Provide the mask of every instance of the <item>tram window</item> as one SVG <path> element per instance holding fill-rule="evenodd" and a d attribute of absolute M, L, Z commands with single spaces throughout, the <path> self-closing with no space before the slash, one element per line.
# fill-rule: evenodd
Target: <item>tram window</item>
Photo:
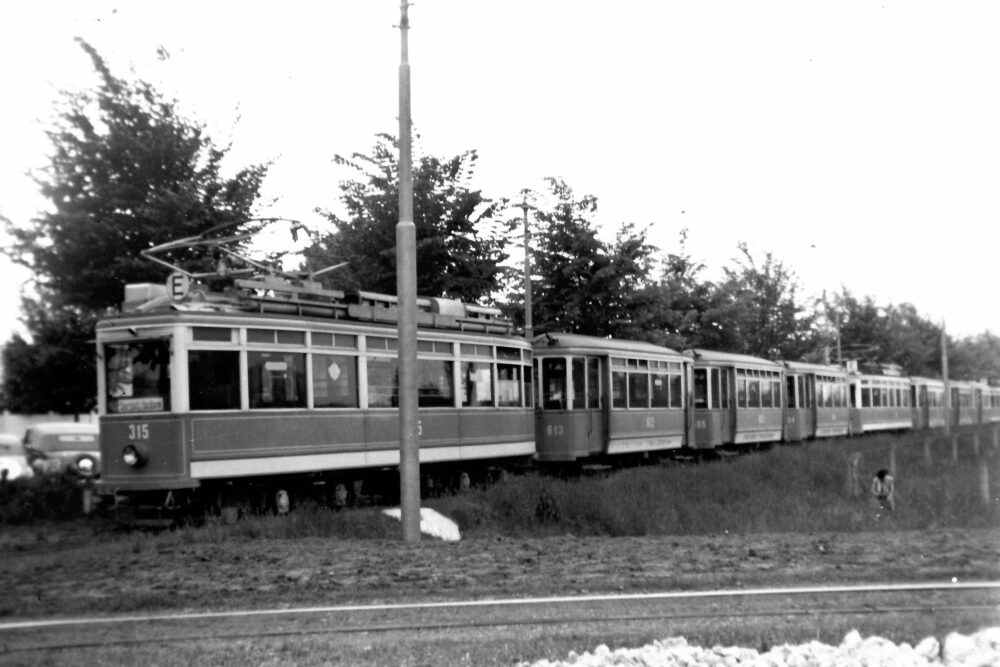
<path fill-rule="evenodd" d="M 352 356 L 338 355 L 314 354 L 312 358 L 314 407 L 321 408 L 329 407 L 350 408 L 358 408 L 357 369 L 357 358 Z"/>
<path fill-rule="evenodd" d="M 572 391 L 570 409 L 581 409 L 585 407 L 585 359 L 581 357 L 571 357 L 572 381 L 571 385 Z"/>
<path fill-rule="evenodd" d="M 861 407 L 867 408 L 869 407 L 873 407 L 872 400 L 872 395 L 871 388 L 867 386 L 862 386 L 861 391 Z"/>
<path fill-rule="evenodd" d="M 600 383 L 600 363 L 599 359 L 595 357 L 587 358 L 587 394 L 588 408 L 593 409 L 597 409 L 601 407 Z"/>
<path fill-rule="evenodd" d="M 398 360 L 394 357 L 367 357 L 368 406 L 373 408 L 392 407 L 398 407 Z"/>
<path fill-rule="evenodd" d="M 254 343 L 278 344 L 287 345 L 305 345 L 305 332 L 301 331 L 262 329 L 257 329 L 251 328 L 247 330 L 247 342 Z"/>
<path fill-rule="evenodd" d="M 720 407 L 719 370 L 718 368 L 710 369 L 710 390 L 709 401 L 710 407 L 716 409 Z"/>
<path fill-rule="evenodd" d="M 737 381 L 737 395 L 738 407 L 743 408 L 747 407 L 748 394 L 747 387 L 747 380 L 743 371 L 738 371 Z"/>
<path fill-rule="evenodd" d="M 493 406 L 492 364 L 487 362 L 474 362 L 464 361 L 462 365 L 461 382 L 462 406 L 471 407 Z"/>
<path fill-rule="evenodd" d="M 721 408 L 726 409 L 730 407 L 730 384 L 729 382 L 730 368 L 722 368 L 720 378 L 719 404 Z"/>
<path fill-rule="evenodd" d="M 772 399 L 773 395 L 772 384 L 768 379 L 761 379 L 761 407 L 768 408 L 773 407 Z"/>
<path fill-rule="evenodd" d="M 169 343 L 165 340 L 152 340 L 118 344 L 105 345 L 108 408 L 109 412 L 137 412 L 164 411 L 170 409 Z"/>
<path fill-rule="evenodd" d="M 694 369 L 694 407 L 702 409 L 708 408 L 708 369 Z"/>
<path fill-rule="evenodd" d="M 758 378 L 749 379 L 748 394 L 748 407 L 753 408 L 757 408 L 761 407 L 760 398 L 760 381 Z"/>
<path fill-rule="evenodd" d="M 515 348 L 497 346 L 497 358 L 501 360 L 505 360 L 519 362 L 521 361 L 521 349 Z"/>
<path fill-rule="evenodd" d="M 240 386 L 239 353 L 235 351 L 191 350 L 188 355 L 189 406 L 191 410 L 235 410 L 240 408 Z"/>
<path fill-rule="evenodd" d="M 786 391 L 786 407 L 791 408 L 796 408 L 796 382 L 799 377 L 791 376 L 786 376 L 786 382 L 787 386 Z"/>
<path fill-rule="evenodd" d="M 297 408 L 306 406 L 305 377 L 305 355 L 298 353 L 260 352 L 248 352 L 247 358 L 250 387 L 250 408 Z"/>
<path fill-rule="evenodd" d="M 305 331 L 276 330 L 276 343 L 284 345 L 294 345 L 305 346 Z"/>
<path fill-rule="evenodd" d="M 620 371 L 614 371 L 612 374 L 612 406 L 615 408 L 626 408 L 627 383 L 627 373 Z"/>
<path fill-rule="evenodd" d="M 454 407 L 453 374 L 453 362 L 449 360 L 431 359 L 417 359 L 418 407 Z"/>
<path fill-rule="evenodd" d="M 649 376 L 644 372 L 631 372 L 628 376 L 629 402 L 629 407 L 634 408 L 649 408 Z"/>
<path fill-rule="evenodd" d="M 523 367 L 524 376 L 523 381 L 525 400 L 525 405 L 530 407 L 533 406 L 533 368 L 529 365 Z"/>
<path fill-rule="evenodd" d="M 194 327 L 192 330 L 192 340 L 197 341 L 224 342 L 232 342 L 232 329 L 228 328 L 214 327 Z"/>
<path fill-rule="evenodd" d="M 497 368 L 498 380 L 498 407 L 521 407 L 521 385 L 520 372 L 521 366 L 517 365 L 503 364 L 498 364 Z"/>
<path fill-rule="evenodd" d="M 566 364 L 563 358 L 543 358 L 541 362 L 541 379 L 542 385 L 541 390 L 542 394 L 541 398 L 544 409 L 566 409 Z"/>
<path fill-rule="evenodd" d="M 652 385 L 651 406 L 655 408 L 665 408 L 669 406 L 669 389 L 668 376 L 664 374 L 654 374 L 650 376 Z"/>
<path fill-rule="evenodd" d="M 350 334 L 335 334 L 319 332 L 311 332 L 312 345 L 315 347 L 334 347 L 348 349 L 357 349 L 357 336 Z"/>
<path fill-rule="evenodd" d="M 368 350 L 390 351 L 394 351 L 398 349 L 398 343 L 397 339 L 384 337 L 372 336 L 366 336 L 366 345 Z"/>
<path fill-rule="evenodd" d="M 675 408 L 682 408 L 684 399 L 683 388 L 683 383 L 682 376 L 678 374 L 669 374 L 670 388 L 670 407 Z"/>

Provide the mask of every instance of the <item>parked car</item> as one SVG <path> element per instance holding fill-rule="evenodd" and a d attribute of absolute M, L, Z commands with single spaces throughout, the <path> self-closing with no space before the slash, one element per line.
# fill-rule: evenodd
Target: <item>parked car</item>
<path fill-rule="evenodd" d="M 97 424 L 67 422 L 65 423 L 45 423 L 33 425 L 26 430 L 23 443 L 30 464 L 37 474 L 68 474 L 86 478 L 98 477 L 100 470 L 99 432 Z"/>
<path fill-rule="evenodd" d="M 27 459 L 26 453 L 19 437 L 11 434 L 0 434 L 0 476 L 6 470 L 6 480 L 33 477 L 33 471 Z"/>

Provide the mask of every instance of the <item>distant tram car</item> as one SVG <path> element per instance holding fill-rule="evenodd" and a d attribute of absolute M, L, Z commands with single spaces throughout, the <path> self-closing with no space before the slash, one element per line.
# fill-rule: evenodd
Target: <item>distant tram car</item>
<path fill-rule="evenodd" d="M 815 438 L 848 436 L 849 427 L 849 414 L 846 372 L 838 366 L 812 364 L 785 361 L 786 407 L 784 430 L 784 441 L 791 442 Z"/>
<path fill-rule="evenodd" d="M 101 447 L 104 470 L 98 488 L 105 493 L 128 497 L 137 506 L 176 508 L 197 497 L 225 505 L 227 495 L 249 492 L 281 504 L 305 489 L 343 492 L 372 469 L 394 470 L 400 464 L 396 298 L 369 293 L 345 294 L 273 277 L 240 280 L 224 295 L 192 286 L 184 294 L 134 300 L 118 315 L 99 322 L 97 329 Z M 418 317 L 418 382 L 420 461 L 459 474 L 485 462 L 532 458 L 534 450 L 529 343 L 512 334 L 512 325 L 495 310 L 444 299 L 420 299 Z M 129 294 L 149 288 L 130 287 Z"/>
<path fill-rule="evenodd" d="M 944 380 L 921 377 L 910 377 L 910 385 L 911 403 L 913 415 L 913 427 L 918 429 L 937 428 L 944 427 L 947 419 L 944 395 Z"/>
<path fill-rule="evenodd" d="M 986 383 L 980 383 L 982 400 L 982 416 L 981 423 L 987 424 L 1000 422 L 1000 387 L 992 386 Z"/>
<path fill-rule="evenodd" d="M 606 339 L 574 334 L 553 333 L 535 336 L 533 349 L 537 387 L 536 437 L 538 461 L 542 464 L 597 461 L 606 456 L 675 450 L 688 445 L 690 433 L 690 417 L 688 413 L 689 360 L 675 351 L 644 342 Z"/>
<path fill-rule="evenodd" d="M 914 423 L 914 415 L 910 404 L 911 390 L 910 378 L 891 375 L 864 374 L 852 371 L 848 375 L 850 398 L 850 431 L 852 436 L 875 431 L 912 429 Z"/>
<path fill-rule="evenodd" d="M 695 425 L 693 447 L 699 449 L 712 449 L 717 447 L 781 441 L 783 433 L 783 408 L 782 393 L 784 368 L 777 363 L 751 356 L 696 349 L 684 351 L 693 361 L 693 414 Z"/>

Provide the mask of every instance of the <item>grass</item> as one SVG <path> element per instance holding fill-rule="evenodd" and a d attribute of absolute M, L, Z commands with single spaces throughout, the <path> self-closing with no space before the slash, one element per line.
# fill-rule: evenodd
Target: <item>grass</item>
<path fill-rule="evenodd" d="M 755 533 L 829 531 L 862 531 L 889 525 L 901 529 L 997 527 L 1000 523 L 1000 451 L 994 450 L 989 439 L 982 438 L 979 456 L 973 454 L 970 433 L 960 438 L 957 461 L 952 458 L 951 441 L 939 438 L 930 443 L 930 458 L 924 434 L 904 434 L 780 445 L 761 452 L 694 465 L 648 466 L 623 470 L 602 479 L 575 478 L 566 480 L 533 475 L 511 478 L 489 488 L 426 503 L 458 522 L 464 536 L 491 535 L 535 536 L 571 533 L 578 536 L 693 535 L 732 532 Z M 867 489 L 871 479 L 879 468 L 895 469 L 896 509 L 890 516 L 881 515 Z M 983 468 L 989 477 L 987 495 L 983 488 Z"/>
<path fill-rule="evenodd" d="M 881 529 L 971 528 L 1000 527 L 1000 448 L 995 447 L 991 432 L 981 431 L 977 452 L 971 431 L 963 433 L 957 441 L 921 433 L 817 441 L 790 445 L 777 445 L 763 451 L 696 464 L 649 465 L 621 470 L 602 478 L 558 478 L 534 473 L 509 477 L 486 488 L 426 500 L 422 503 L 457 521 L 464 538 L 507 536 L 534 537 L 570 534 L 582 536 L 698 535 L 718 533 L 841 532 Z M 249 516 L 231 525 L 213 518 L 201 526 L 178 529 L 163 539 L 182 543 L 334 536 L 343 539 L 398 539 L 399 523 L 370 508 L 334 511 L 308 503 L 285 517 Z M 10 483 L 0 496 L 0 525 L 71 519 L 81 515 L 80 490 L 74 481 L 38 478 Z M 896 482 L 896 512 L 881 517 L 867 490 L 872 476 L 880 468 L 893 469 Z"/>

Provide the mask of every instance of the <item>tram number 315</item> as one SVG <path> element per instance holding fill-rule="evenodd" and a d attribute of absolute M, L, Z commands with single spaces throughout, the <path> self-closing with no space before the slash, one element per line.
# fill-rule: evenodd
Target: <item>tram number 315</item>
<path fill-rule="evenodd" d="M 128 438 L 131 440 L 149 440 L 149 427 L 148 423 L 136 423 L 128 425 Z"/>

